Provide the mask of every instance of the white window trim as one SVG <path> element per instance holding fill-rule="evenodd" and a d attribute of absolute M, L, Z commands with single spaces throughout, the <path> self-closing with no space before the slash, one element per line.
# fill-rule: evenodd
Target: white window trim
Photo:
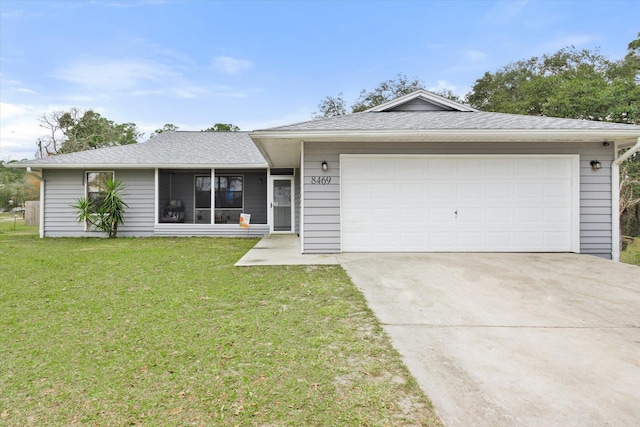
<path fill-rule="evenodd" d="M 111 179 L 115 181 L 116 177 L 115 170 L 86 170 L 83 172 L 84 192 L 84 197 L 88 199 L 88 174 L 93 173 L 111 173 L 112 177 Z M 99 232 L 101 231 L 90 227 L 86 220 L 84 223 L 84 232 Z"/>

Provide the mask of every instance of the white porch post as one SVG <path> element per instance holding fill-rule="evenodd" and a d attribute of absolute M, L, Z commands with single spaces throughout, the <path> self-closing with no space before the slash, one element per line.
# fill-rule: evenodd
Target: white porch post
<path fill-rule="evenodd" d="M 215 168 L 211 168 L 211 204 L 210 219 L 210 223 L 211 225 L 215 224 Z"/>
<path fill-rule="evenodd" d="M 154 189 L 154 225 L 158 226 L 159 222 L 159 169 L 155 167 L 155 171 L 154 182 L 155 180 Z"/>
<path fill-rule="evenodd" d="M 273 195 L 273 184 L 271 180 L 271 170 L 270 166 L 267 170 L 267 175 L 266 179 L 267 187 L 267 198 L 266 202 L 267 214 L 267 224 L 269 227 L 269 233 L 271 234 L 273 231 L 273 211 L 272 207 Z"/>

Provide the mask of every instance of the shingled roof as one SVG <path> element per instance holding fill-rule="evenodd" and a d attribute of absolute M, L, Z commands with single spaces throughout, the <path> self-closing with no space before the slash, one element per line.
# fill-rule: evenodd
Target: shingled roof
<path fill-rule="evenodd" d="M 406 112 L 386 111 L 384 112 L 365 112 L 320 119 L 267 129 L 264 131 L 360 131 L 383 130 L 553 130 L 640 130 L 640 126 L 616 123 L 535 116 L 473 111 L 466 112 L 454 111 L 420 111 Z"/>
<path fill-rule="evenodd" d="M 58 167 L 76 167 L 80 168 L 99 167 L 158 167 L 185 168 L 204 167 L 209 168 L 216 167 L 259 168 L 267 166 L 265 160 L 249 136 L 247 132 L 174 132 L 162 132 L 146 142 L 135 144 L 118 146 L 58 155 L 47 158 L 23 161 L 13 165 L 19 165 L 37 168 L 45 166 L 49 168 Z"/>

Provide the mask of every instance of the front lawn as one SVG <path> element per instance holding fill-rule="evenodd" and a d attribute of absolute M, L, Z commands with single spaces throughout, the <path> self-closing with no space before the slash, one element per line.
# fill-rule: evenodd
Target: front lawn
<path fill-rule="evenodd" d="M 326 426 L 441 425 L 426 398 L 421 393 L 359 293 L 339 266 L 262 267 L 240 268 L 232 266 L 257 240 L 241 239 L 192 238 L 106 239 L 38 239 L 31 229 L 10 230 L 4 222 L 0 238 L 0 425 L 91 425 L 110 426 L 133 425 Z"/>

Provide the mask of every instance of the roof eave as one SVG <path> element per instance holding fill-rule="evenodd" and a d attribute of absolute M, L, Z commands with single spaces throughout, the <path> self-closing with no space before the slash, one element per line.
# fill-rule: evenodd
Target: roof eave
<path fill-rule="evenodd" d="M 635 130 L 573 129 L 552 130 L 548 129 L 481 129 L 467 129 L 459 130 L 444 129 L 440 130 L 331 130 L 301 131 L 257 131 L 249 134 L 255 142 L 279 140 L 308 141 L 342 141 L 346 142 L 387 141 L 401 140 L 405 141 L 428 142 L 463 141 L 470 142 L 503 142 L 570 141 L 574 142 L 615 140 L 622 143 L 634 141 L 640 136 L 640 132 Z"/>
<path fill-rule="evenodd" d="M 96 163 L 30 163 L 13 163 L 6 166 L 17 168 L 30 168 L 38 170 L 47 169 L 130 169 L 187 169 L 267 169 L 268 163 L 254 164 L 256 163 L 244 164 L 112 164 L 104 163 L 100 164 Z"/>

